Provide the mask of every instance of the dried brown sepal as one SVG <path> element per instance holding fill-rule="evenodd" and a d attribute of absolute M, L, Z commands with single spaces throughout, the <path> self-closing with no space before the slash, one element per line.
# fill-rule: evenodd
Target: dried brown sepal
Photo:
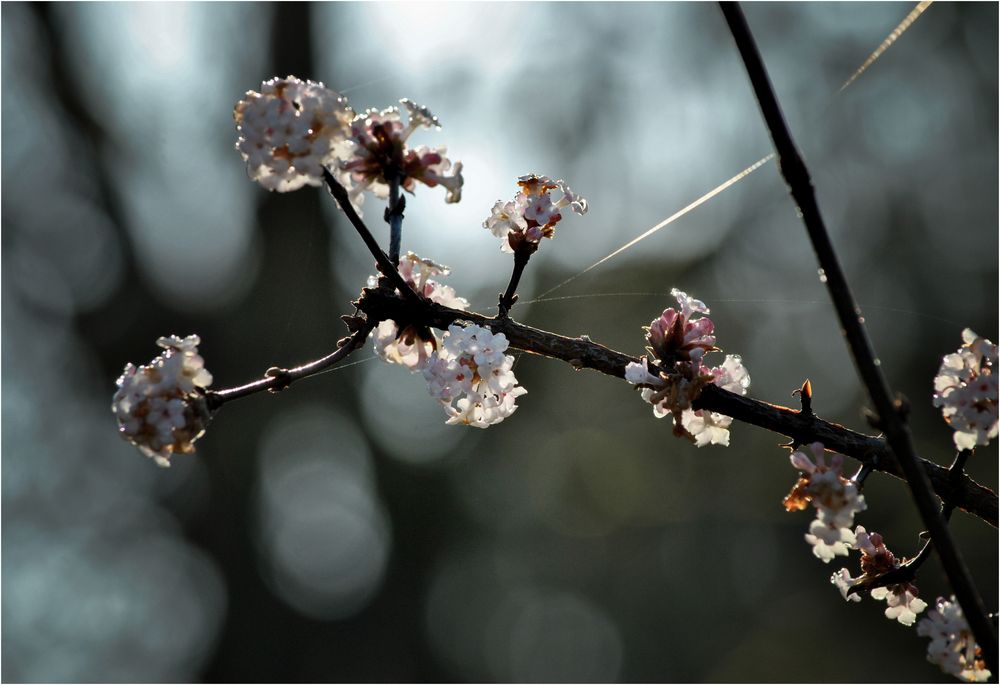
<path fill-rule="evenodd" d="M 800 477 L 794 485 L 790 492 L 782 501 L 787 512 L 800 511 L 806 509 L 812 498 L 806 491 L 809 481 L 806 477 Z"/>

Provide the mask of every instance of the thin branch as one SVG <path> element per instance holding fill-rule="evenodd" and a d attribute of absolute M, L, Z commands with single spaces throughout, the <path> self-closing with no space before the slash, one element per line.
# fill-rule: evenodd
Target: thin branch
<path fill-rule="evenodd" d="M 584 338 L 570 338 L 521 324 L 508 317 L 493 318 L 429 303 L 423 311 L 414 312 L 412 306 L 387 289 L 365 289 L 356 305 L 367 316 L 369 323 L 384 320 L 408 321 L 444 330 L 453 323 L 469 322 L 505 335 L 513 349 L 565 361 L 577 369 L 591 369 L 616 378 L 624 378 L 626 365 L 640 360 Z M 878 471 L 906 480 L 905 474 L 883 439 L 862 434 L 797 410 L 738 395 L 714 385 L 707 385 L 693 405 L 695 409 L 707 409 L 788 437 L 802 444 L 821 442 L 830 450 L 845 454 Z M 921 460 L 922 469 L 930 479 L 936 492 L 943 500 L 955 502 L 956 506 L 997 528 L 998 522 L 998 499 L 996 494 L 963 474 L 956 480 L 951 479 L 948 469 L 926 460 Z"/>
<path fill-rule="evenodd" d="M 517 299 L 516 290 L 524 269 L 528 262 L 533 251 L 522 249 L 515 249 L 514 254 L 514 263 L 511 276 L 505 292 L 500 295 L 498 305 L 499 315 L 502 317 L 507 315 L 512 306 L 516 303 Z"/>
<path fill-rule="evenodd" d="M 403 212 L 405 205 L 405 200 L 400 197 L 400 175 L 395 173 L 389 181 L 390 196 L 385 218 L 390 225 L 390 236 L 389 259 L 394 264 L 398 264 L 400 255 Z"/>
<path fill-rule="evenodd" d="M 412 302 L 419 302 L 420 298 L 412 290 L 399 273 L 396 266 L 382 250 L 368 228 L 358 215 L 350 201 L 346 188 L 336 180 L 329 170 L 323 167 L 323 178 L 329 190 L 374 257 L 381 273 L 387 278 L 394 287 Z"/>
<path fill-rule="evenodd" d="M 265 391 L 278 392 L 290 386 L 294 381 L 321 373 L 337 364 L 363 345 L 374 325 L 365 324 L 350 337 L 341 340 L 339 348 L 332 353 L 318 360 L 290 369 L 280 369 L 276 367 L 269 369 L 262 378 L 244 385 L 228 389 L 206 392 L 206 400 L 210 410 L 214 411 L 227 402 Z"/>
<path fill-rule="evenodd" d="M 914 448 L 909 430 L 901 414 L 901 405 L 895 401 L 864 327 L 860 309 L 856 304 L 821 216 L 808 170 L 800 156 L 787 126 L 752 34 L 738 3 L 723 1 L 720 5 L 745 65 L 764 118 L 778 154 L 779 166 L 798 208 L 822 270 L 842 328 L 859 373 L 878 414 L 879 423 L 902 469 L 922 519 L 930 533 L 956 596 L 983 652 L 988 667 L 997 674 L 997 638 L 983 602 L 934 498 L 931 483 Z"/>

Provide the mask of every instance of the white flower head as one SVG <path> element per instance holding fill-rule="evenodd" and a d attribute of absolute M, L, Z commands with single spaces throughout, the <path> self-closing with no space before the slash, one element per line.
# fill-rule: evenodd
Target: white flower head
<path fill-rule="evenodd" d="M 435 399 L 439 400 L 449 417 L 447 424 L 463 424 L 484 428 L 499 423 L 516 410 L 516 398 L 528 392 L 516 382 L 512 369 L 514 358 L 504 353 L 508 345 L 506 337 L 475 325 L 461 326 L 452 324 L 444 335 L 440 346 L 423 369 L 429 392 Z"/>
<path fill-rule="evenodd" d="M 170 456 L 175 453 L 190 453 L 194 451 L 193 443 L 204 434 L 210 415 L 203 391 L 212 383 L 212 376 L 204 367 L 204 361 L 196 349 L 200 341 L 198 336 L 192 335 L 185 338 L 174 336 L 158 338 L 157 344 L 165 350 L 147 365 L 137 367 L 128 363 L 117 381 L 118 388 L 113 397 L 112 410 L 116 416 L 122 437 L 132 443 L 160 466 L 170 466 Z"/>
<path fill-rule="evenodd" d="M 933 406 L 940 407 L 944 418 L 954 430 L 953 438 L 957 449 L 973 449 L 977 446 L 986 446 L 998 433 L 998 379 L 993 372 L 997 366 L 998 351 L 996 345 L 967 328 L 962 332 L 963 344 L 956 353 L 946 355 L 934 380 Z"/>
<path fill-rule="evenodd" d="M 483 223 L 483 227 L 501 239 L 501 251 L 512 252 L 520 246 L 527 245 L 527 249 L 534 251 L 542 238 L 553 238 L 556 224 L 563 218 L 560 210 L 568 208 L 580 215 L 587 213 L 588 205 L 586 199 L 574 193 L 564 181 L 530 173 L 517 179 L 520 190 L 510 202 L 498 200 L 493 207 L 491 214 Z M 553 199 L 554 191 L 558 195 Z"/>
<path fill-rule="evenodd" d="M 948 600 L 938 597 L 934 608 L 917 625 L 917 634 L 931 639 L 927 649 L 927 659 L 940 667 L 942 671 L 967 682 L 987 682 L 993 674 L 985 666 L 981 651 L 974 638 L 960 606 L 953 596 Z"/>
<path fill-rule="evenodd" d="M 249 91 L 234 107 L 234 117 L 239 135 L 236 146 L 246 163 L 249 177 L 271 191 L 285 192 L 295 190 L 305 185 L 319 186 L 322 182 L 322 168 L 346 151 L 349 123 L 355 114 L 343 96 L 320 83 L 289 76 L 283 79 L 273 78 L 262 83 L 261 92 Z"/>

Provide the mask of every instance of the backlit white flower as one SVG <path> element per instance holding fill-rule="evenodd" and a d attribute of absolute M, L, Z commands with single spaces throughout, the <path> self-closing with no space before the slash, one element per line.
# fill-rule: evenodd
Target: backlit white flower
<path fill-rule="evenodd" d="M 856 536 L 851 530 L 855 514 L 865 510 L 866 504 L 855 483 L 841 475 L 845 456 L 833 453 L 827 465 L 823 443 L 816 442 L 807 447 L 813 456 L 811 460 L 805 450 L 797 450 L 790 455 L 791 464 L 802 473 L 783 503 L 787 511 L 803 510 L 811 503 L 816 510 L 816 518 L 811 523 L 805 539 L 813 548 L 814 555 L 827 563 L 836 556 L 847 556 L 849 548 L 855 544 Z"/>
<path fill-rule="evenodd" d="M 514 357 L 503 354 L 509 345 L 505 336 L 471 324 L 466 326 L 451 325 L 441 340 L 441 344 L 423 369 L 430 394 L 441 403 L 449 417 L 447 424 L 463 424 L 485 428 L 500 422 L 516 410 L 516 398 L 528 392 L 519 385 L 512 371 Z"/>
<path fill-rule="evenodd" d="M 552 238 L 556 225 L 562 218 L 561 210 L 567 207 L 581 216 L 587 212 L 588 204 L 584 198 L 576 194 L 561 180 L 553 180 L 548 177 L 531 174 L 518 178 L 518 185 L 521 189 L 510 202 L 497 201 L 489 217 L 483 222 L 483 226 L 501 239 L 501 251 L 512 252 L 516 249 L 536 250 L 541 238 Z"/>
<path fill-rule="evenodd" d="M 260 92 L 250 91 L 235 105 L 234 114 L 239 137 L 235 146 L 246 162 L 249 177 L 266 188 L 282 192 L 295 190 L 306 184 L 316 186 L 322 184 L 322 167 L 349 150 L 347 138 L 354 113 L 343 96 L 320 83 L 289 76 L 283 79 L 273 78 L 262 83 Z"/>
<path fill-rule="evenodd" d="M 204 390 L 212 383 L 212 376 L 204 367 L 204 361 L 198 352 L 199 337 L 192 335 L 182 339 L 176 336 L 158 338 L 157 344 L 165 350 L 147 365 L 137 367 L 128 363 L 117 381 L 118 388 L 113 398 L 112 410 L 116 416 L 121 436 L 131 442 L 160 466 L 169 466 L 171 455 L 176 452 L 193 453 L 193 443 L 203 434 L 210 419 L 210 414 L 205 401 Z"/>
<path fill-rule="evenodd" d="M 998 381 L 993 372 L 997 365 L 998 350 L 995 344 L 967 328 L 962 333 L 964 345 L 955 353 L 946 355 L 934 380 L 934 405 L 941 408 L 944 419 L 950 424 L 954 431 L 953 438 L 958 449 L 972 449 L 979 445 L 987 445 L 998 433 Z"/>
<path fill-rule="evenodd" d="M 927 651 L 927 660 L 936 664 L 944 671 L 966 682 L 986 682 L 992 675 L 985 665 L 980 648 L 976 643 L 960 606 L 953 596 L 948 600 L 938 597 L 934 608 L 917 625 L 917 634 L 931 639 Z"/>

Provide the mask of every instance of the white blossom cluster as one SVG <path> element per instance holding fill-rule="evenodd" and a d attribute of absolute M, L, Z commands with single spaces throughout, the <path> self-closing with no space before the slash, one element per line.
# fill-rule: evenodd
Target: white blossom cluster
<path fill-rule="evenodd" d="M 201 340 L 195 334 L 182 339 L 176 336 L 158 338 L 157 344 L 165 350 L 147 365 L 137 367 L 129 362 L 117 382 L 118 389 L 113 398 L 112 410 L 117 418 L 120 434 L 158 464 L 165 467 L 170 465 L 170 458 L 173 453 L 193 453 L 193 444 L 204 432 L 210 417 L 202 391 L 212 383 L 212 376 L 204 367 L 204 361 L 196 349 Z"/>
<path fill-rule="evenodd" d="M 509 344 L 503 333 L 495 335 L 488 329 L 473 325 L 464 326 L 451 325 L 443 337 L 441 346 L 423 369 L 430 394 L 441 402 L 449 417 L 447 424 L 463 424 L 484 428 L 501 422 L 516 410 L 515 399 L 528 391 L 519 385 L 512 371 L 514 357 L 504 354 Z"/>
<path fill-rule="evenodd" d="M 652 405 L 655 417 L 672 416 L 677 434 L 688 436 L 698 448 L 710 444 L 729 445 L 731 417 L 706 410 L 694 410 L 691 405 L 706 384 L 713 384 L 734 393 L 746 395 L 750 384 L 749 374 L 739 355 L 726 355 L 722 365 L 707 367 L 702 360 L 707 351 L 715 351 L 714 323 L 703 314 L 711 313 L 704 303 L 675 288 L 671 293 L 678 300 L 679 310 L 670 308 L 645 328 L 650 346 L 646 349 L 665 366 L 673 366 L 657 375 L 649 372 L 646 358 L 627 364 L 624 377 L 628 382 L 641 388 L 642 399 Z"/>
<path fill-rule="evenodd" d="M 441 185 L 447 189 L 446 202 L 459 202 L 463 182 L 461 162 L 452 163 L 445 155 L 446 148 L 406 147 L 406 140 L 416 128 L 440 128 L 437 118 L 425 108 L 405 99 L 400 101 L 406 107 L 409 117 L 406 126 L 401 122 L 399 108 L 393 107 L 380 111 L 373 108 L 357 115 L 344 96 L 318 83 L 290 76 L 264 81 L 260 92 L 250 91 L 234 107 L 234 116 L 239 136 L 236 147 L 246 162 L 250 178 L 272 191 L 285 192 L 298 189 L 305 185 L 321 186 L 323 167 L 327 168 L 347 189 L 352 203 L 359 212 L 365 189 L 384 199 L 389 195 L 389 175 L 396 175 L 403 189 L 412 192 L 417 180 L 430 187 Z"/>
<path fill-rule="evenodd" d="M 401 332 L 395 321 L 383 320 L 372 333 L 376 354 L 384 361 L 403 365 L 412 372 L 422 370 L 439 343 L 438 336 L 430 329 L 419 330 L 413 327 L 407 327 Z M 455 309 L 467 310 L 470 304 L 466 299 L 458 296 L 453 288 L 440 283 L 432 277 L 449 275 L 450 271 L 447 267 L 422 258 L 412 252 L 408 252 L 399 259 L 398 268 L 400 274 L 416 293 L 430 300 Z M 377 277 L 369 276 L 368 287 L 376 287 Z"/>
<path fill-rule="evenodd" d="M 957 449 L 973 449 L 977 446 L 985 446 L 998 435 L 998 379 L 992 372 L 997 366 L 998 349 L 996 345 L 967 328 L 962 331 L 963 345 L 956 353 L 946 355 L 934 380 L 934 391 L 933 404 L 941 408 L 943 417 L 954 430 L 953 438 Z"/>
<path fill-rule="evenodd" d="M 561 209 L 568 207 L 579 215 L 586 214 L 588 207 L 586 199 L 574 193 L 564 181 L 532 174 L 519 177 L 518 184 L 521 189 L 510 202 L 498 200 L 482 226 L 501 239 L 501 251 L 512 252 L 522 243 L 528 243 L 535 249 L 542 238 L 553 236 L 556 224 L 562 219 Z M 559 194 L 553 202 L 551 194 L 555 190 Z"/>
<path fill-rule="evenodd" d="M 943 672 L 950 674 L 966 682 L 987 682 L 992 674 L 985 666 L 980 649 L 976 643 L 960 606 L 953 596 L 948 600 L 939 597 L 934 608 L 917 625 L 917 634 L 931 639 L 927 651 L 927 659 L 940 667 Z"/>
<path fill-rule="evenodd" d="M 829 563 L 835 556 L 847 556 L 857 537 L 851 530 L 855 514 L 865 510 L 866 504 L 855 483 L 841 475 L 845 456 L 834 453 L 827 465 L 824 444 L 816 442 L 808 446 L 812 459 L 802 450 L 794 451 L 790 457 L 791 465 L 801 472 L 800 478 L 783 501 L 786 511 L 803 510 L 811 503 L 816 510 L 816 517 L 811 523 L 805 539 L 812 547 L 813 554 L 825 563 Z"/>
<path fill-rule="evenodd" d="M 296 190 L 307 184 L 317 186 L 322 183 L 322 167 L 351 151 L 348 137 L 354 113 L 348 105 L 345 97 L 317 82 L 305 81 L 290 76 L 284 79 L 274 78 L 262 83 L 261 92 L 249 91 L 234 107 L 234 116 L 239 135 L 236 146 L 246 162 L 250 178 L 270 190 L 281 192 Z"/>
<path fill-rule="evenodd" d="M 861 551 L 861 565 L 862 575 L 852 579 L 847 569 L 841 569 L 831 576 L 831 583 L 835 585 L 846 601 L 860 601 L 860 595 L 849 591 L 857 585 L 884 575 L 900 567 L 901 563 L 885 546 L 882 536 L 877 533 L 868 533 L 864 527 L 858 525 L 852 548 Z M 907 626 L 913 625 L 918 614 L 927 607 L 927 603 L 918 597 L 918 589 L 913 583 L 903 582 L 873 588 L 870 593 L 871 598 L 879 601 L 885 600 L 888 606 L 884 613 L 886 617 Z"/>

